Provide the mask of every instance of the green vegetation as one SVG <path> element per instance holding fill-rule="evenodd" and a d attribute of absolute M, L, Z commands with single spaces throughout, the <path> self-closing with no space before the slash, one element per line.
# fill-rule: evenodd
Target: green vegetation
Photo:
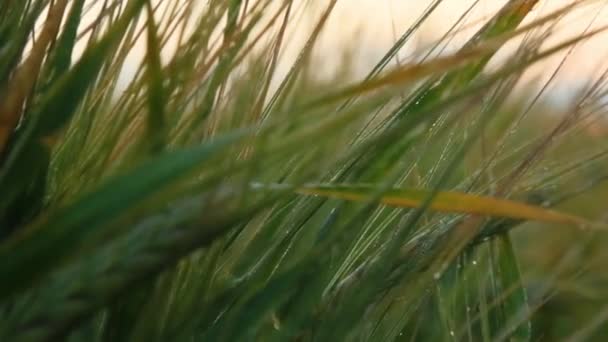
<path fill-rule="evenodd" d="M 457 52 L 439 53 L 469 21 L 468 12 L 434 45 L 396 66 L 391 61 L 442 1 L 434 0 L 363 80 L 349 82 L 337 70 L 335 79 L 321 82 L 314 56 L 316 46 L 338 0 L 327 0 L 298 56 L 284 76 L 279 70 L 291 33 L 311 5 L 308 1 L 273 0 L 25 0 L 0 3 L 0 341 L 331 341 L 354 340 L 379 341 L 459 341 L 602 340 L 608 336 L 608 280 L 602 273 L 606 235 L 603 220 L 608 144 L 588 134 L 588 127 L 605 115 L 608 69 L 599 71 L 561 116 L 541 99 L 546 88 L 519 99 L 511 93 L 529 67 L 556 54 L 565 52 L 604 30 L 589 28 L 578 36 L 547 44 L 557 25 L 573 11 L 599 1 L 575 1 L 558 10 L 529 18 L 538 0 L 509 0 Z M 499 50 L 516 41 L 518 46 L 504 64 L 487 68 Z M 145 52 L 125 86 L 121 80 L 143 42 Z"/>

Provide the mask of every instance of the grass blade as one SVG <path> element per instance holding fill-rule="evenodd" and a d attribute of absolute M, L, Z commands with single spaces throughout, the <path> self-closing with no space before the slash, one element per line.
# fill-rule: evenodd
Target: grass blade
<path fill-rule="evenodd" d="M 499 321 L 507 325 L 501 329 L 503 335 L 509 336 L 509 341 L 529 341 L 531 337 L 531 323 L 529 319 L 530 312 L 526 290 L 523 285 L 515 251 L 511 240 L 508 235 L 503 235 L 498 240 L 498 254 L 497 277 L 503 290 L 503 295 L 507 297 L 501 300 L 498 308 L 503 317 Z"/>
<path fill-rule="evenodd" d="M 482 215 L 549 222 L 553 223 L 568 224 L 585 227 L 590 224 L 586 219 L 577 216 L 523 203 L 497 198 L 452 191 L 440 191 L 430 205 L 430 209 L 435 211 L 468 214 Z M 322 185 L 318 186 L 310 185 L 297 189 L 298 193 L 352 201 L 366 201 L 376 188 L 372 186 L 360 185 Z M 380 198 L 380 203 L 390 206 L 405 208 L 418 208 L 429 195 L 430 191 L 419 189 L 391 189 Z"/>
<path fill-rule="evenodd" d="M 33 228 L 18 235 L 0 246 L 0 259 L 5 260 L 0 266 L 0 278 L 7 279 L 0 284 L 1 299 L 19 289 L 23 289 L 47 273 L 60 260 L 72 253 L 82 240 L 136 204 L 152 196 L 177 179 L 201 164 L 230 144 L 241 138 L 243 134 L 231 134 L 197 147 L 165 154 L 143 164 L 126 174 L 112 179 L 99 189 L 85 196 L 72 205 L 62 209 Z M 21 266 L 26 264 L 35 266 L 27 268 Z"/>

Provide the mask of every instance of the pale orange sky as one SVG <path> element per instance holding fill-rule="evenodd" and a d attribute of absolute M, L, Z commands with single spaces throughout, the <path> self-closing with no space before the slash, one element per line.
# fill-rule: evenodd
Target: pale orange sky
<path fill-rule="evenodd" d="M 319 75 L 329 75 L 336 71 L 341 59 L 341 52 L 348 47 L 354 50 L 354 61 L 353 78 L 362 77 L 391 46 L 397 37 L 407 30 L 429 4 L 431 0 L 338 0 L 336 7 L 315 50 Z M 568 88 L 590 80 L 600 69 L 602 65 L 608 65 L 608 33 L 603 33 L 577 47 L 559 74 L 555 87 L 561 92 L 574 93 Z M 586 4 L 564 18 L 557 34 L 546 42 L 549 46 L 563 39 L 580 34 L 597 14 L 593 27 L 608 25 L 608 0 L 541 0 L 533 12 L 526 20 L 528 21 L 574 2 L 582 2 Z M 406 60 L 416 47 L 427 46 L 442 35 L 462 14 L 475 0 L 443 0 L 427 22 L 419 29 L 401 52 L 400 57 Z M 295 5 L 308 5 L 308 12 L 293 21 L 298 24 L 292 26 L 291 33 L 283 59 L 279 66 L 279 73 L 285 73 L 288 69 L 310 31 L 311 23 L 319 16 L 314 14 L 324 8 L 330 0 L 296 0 Z M 494 12 L 504 4 L 507 0 L 479 0 L 479 4 L 472 10 L 466 22 L 471 24 L 470 29 L 464 31 L 453 40 L 452 51 L 463 43 Z M 549 77 L 561 60 L 563 53 L 536 65 L 526 74 L 526 80 L 541 82 Z M 133 67 L 126 68 L 125 78 L 139 61 L 146 47 L 142 44 L 134 54 Z M 508 56 L 508 48 L 502 54 Z"/>
<path fill-rule="evenodd" d="M 319 51 L 332 51 L 334 46 L 351 45 L 357 48 L 358 65 L 362 72 L 375 63 L 390 47 L 397 36 L 406 30 L 432 1 L 424 0 L 339 0 L 319 47 Z M 580 45 L 570 57 L 560 75 L 560 80 L 577 82 L 587 78 L 595 72 L 601 64 L 608 65 L 608 33 L 604 33 Z M 444 0 L 430 18 L 415 35 L 414 39 L 409 43 L 401 54 L 403 58 L 411 53 L 415 43 L 423 46 L 440 37 L 474 1 L 470 0 Z M 558 33 L 547 43 L 548 45 L 583 32 L 596 13 L 598 15 L 592 27 L 598 27 L 608 24 L 608 1 L 586 1 L 588 4 L 564 18 Z M 504 4 L 506 0 L 481 0 L 471 13 L 468 22 L 481 22 Z M 540 2 L 526 21 L 544 15 L 573 2 L 573 0 L 545 0 Z M 531 77 L 552 69 L 560 62 L 561 56 L 556 55 L 533 70 Z M 461 45 L 480 25 L 476 25 L 456 38 L 454 47 Z M 320 8 L 328 1 L 315 1 Z"/>

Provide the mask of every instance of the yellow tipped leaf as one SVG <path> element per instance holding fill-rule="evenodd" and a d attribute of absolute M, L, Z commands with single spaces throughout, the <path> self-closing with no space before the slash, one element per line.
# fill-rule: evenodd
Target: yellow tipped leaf
<path fill-rule="evenodd" d="M 537 206 L 505 199 L 452 191 L 440 191 L 434 197 L 429 207 L 430 210 L 442 212 L 470 214 L 528 220 L 584 226 L 590 226 L 589 222 L 583 218 L 573 215 Z M 351 201 L 364 201 L 370 199 L 374 191 L 373 186 L 357 185 L 335 185 L 331 186 L 325 185 L 305 186 L 298 188 L 296 192 L 307 195 L 314 195 Z M 400 188 L 387 191 L 379 198 L 379 202 L 385 205 L 404 208 L 419 208 L 432 191 L 419 189 L 404 189 Z"/>

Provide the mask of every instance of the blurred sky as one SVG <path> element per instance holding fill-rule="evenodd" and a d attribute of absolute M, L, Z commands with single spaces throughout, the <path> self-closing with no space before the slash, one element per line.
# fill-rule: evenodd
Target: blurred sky
<path fill-rule="evenodd" d="M 354 48 L 355 72 L 361 77 L 390 47 L 399 35 L 406 31 L 432 1 L 428 0 L 339 0 L 327 27 L 318 50 L 321 57 L 325 57 L 327 73 L 336 67 L 335 60 L 340 59 L 326 51 L 335 51 L 338 46 Z M 428 46 L 444 34 L 472 4 L 477 3 L 470 12 L 466 21 L 469 28 L 458 35 L 446 52 L 452 51 L 463 44 L 494 12 L 505 4 L 506 0 L 444 0 L 430 17 L 415 34 L 400 55 L 404 61 L 414 50 Z M 578 45 L 568 58 L 559 73 L 552 91 L 557 100 L 575 95 L 575 88 L 587 82 L 608 66 L 608 33 L 603 33 L 586 42 Z M 582 3 L 580 7 L 563 18 L 554 35 L 546 42 L 546 46 L 551 46 L 570 37 L 578 35 L 591 25 L 591 30 L 608 24 L 608 1 L 541 0 L 526 20 L 528 22 L 574 2 Z M 541 83 L 548 79 L 564 57 L 566 51 L 537 65 L 526 74 L 526 81 Z M 318 12 L 329 1 L 313 1 Z M 508 56 L 510 49 L 503 49 L 502 56 Z M 510 47 L 514 47 L 518 44 L 514 43 Z"/>
<path fill-rule="evenodd" d="M 351 77 L 355 79 L 366 74 L 370 69 L 392 45 L 394 41 L 410 27 L 432 1 L 428 0 L 339 0 L 315 50 L 315 67 L 318 75 L 332 76 L 343 66 L 343 51 L 350 51 L 352 64 Z M 401 61 L 407 61 L 415 51 L 429 47 L 447 31 L 472 4 L 477 3 L 467 16 L 465 26 L 446 49 L 445 53 L 452 52 L 460 46 L 507 1 L 503 0 L 443 0 L 431 16 L 414 34 L 399 55 Z M 576 47 L 560 71 L 550 91 L 555 100 L 561 101 L 576 95 L 575 89 L 596 77 L 608 64 L 608 33 L 604 33 Z M 548 47 L 570 37 L 577 36 L 591 25 L 595 28 L 608 24 L 608 0 L 541 0 L 525 21 L 528 22 L 574 2 L 582 3 L 577 9 L 561 20 L 554 35 L 545 42 Z M 330 0 L 295 0 L 295 7 L 301 9 L 293 19 L 285 52 L 278 73 L 286 73 L 310 33 L 312 25 Z M 564 57 L 565 51 L 536 65 L 527 72 L 524 82 L 541 84 L 548 79 Z M 125 80 L 131 77 L 145 50 L 143 42 L 135 52 L 135 57 L 122 75 Z M 518 45 L 514 41 L 509 48 L 502 49 L 494 62 L 498 62 Z M 280 5 L 279 0 L 272 4 Z M 84 19 L 94 20 L 93 16 Z M 201 5 L 207 2 L 200 0 Z"/>

